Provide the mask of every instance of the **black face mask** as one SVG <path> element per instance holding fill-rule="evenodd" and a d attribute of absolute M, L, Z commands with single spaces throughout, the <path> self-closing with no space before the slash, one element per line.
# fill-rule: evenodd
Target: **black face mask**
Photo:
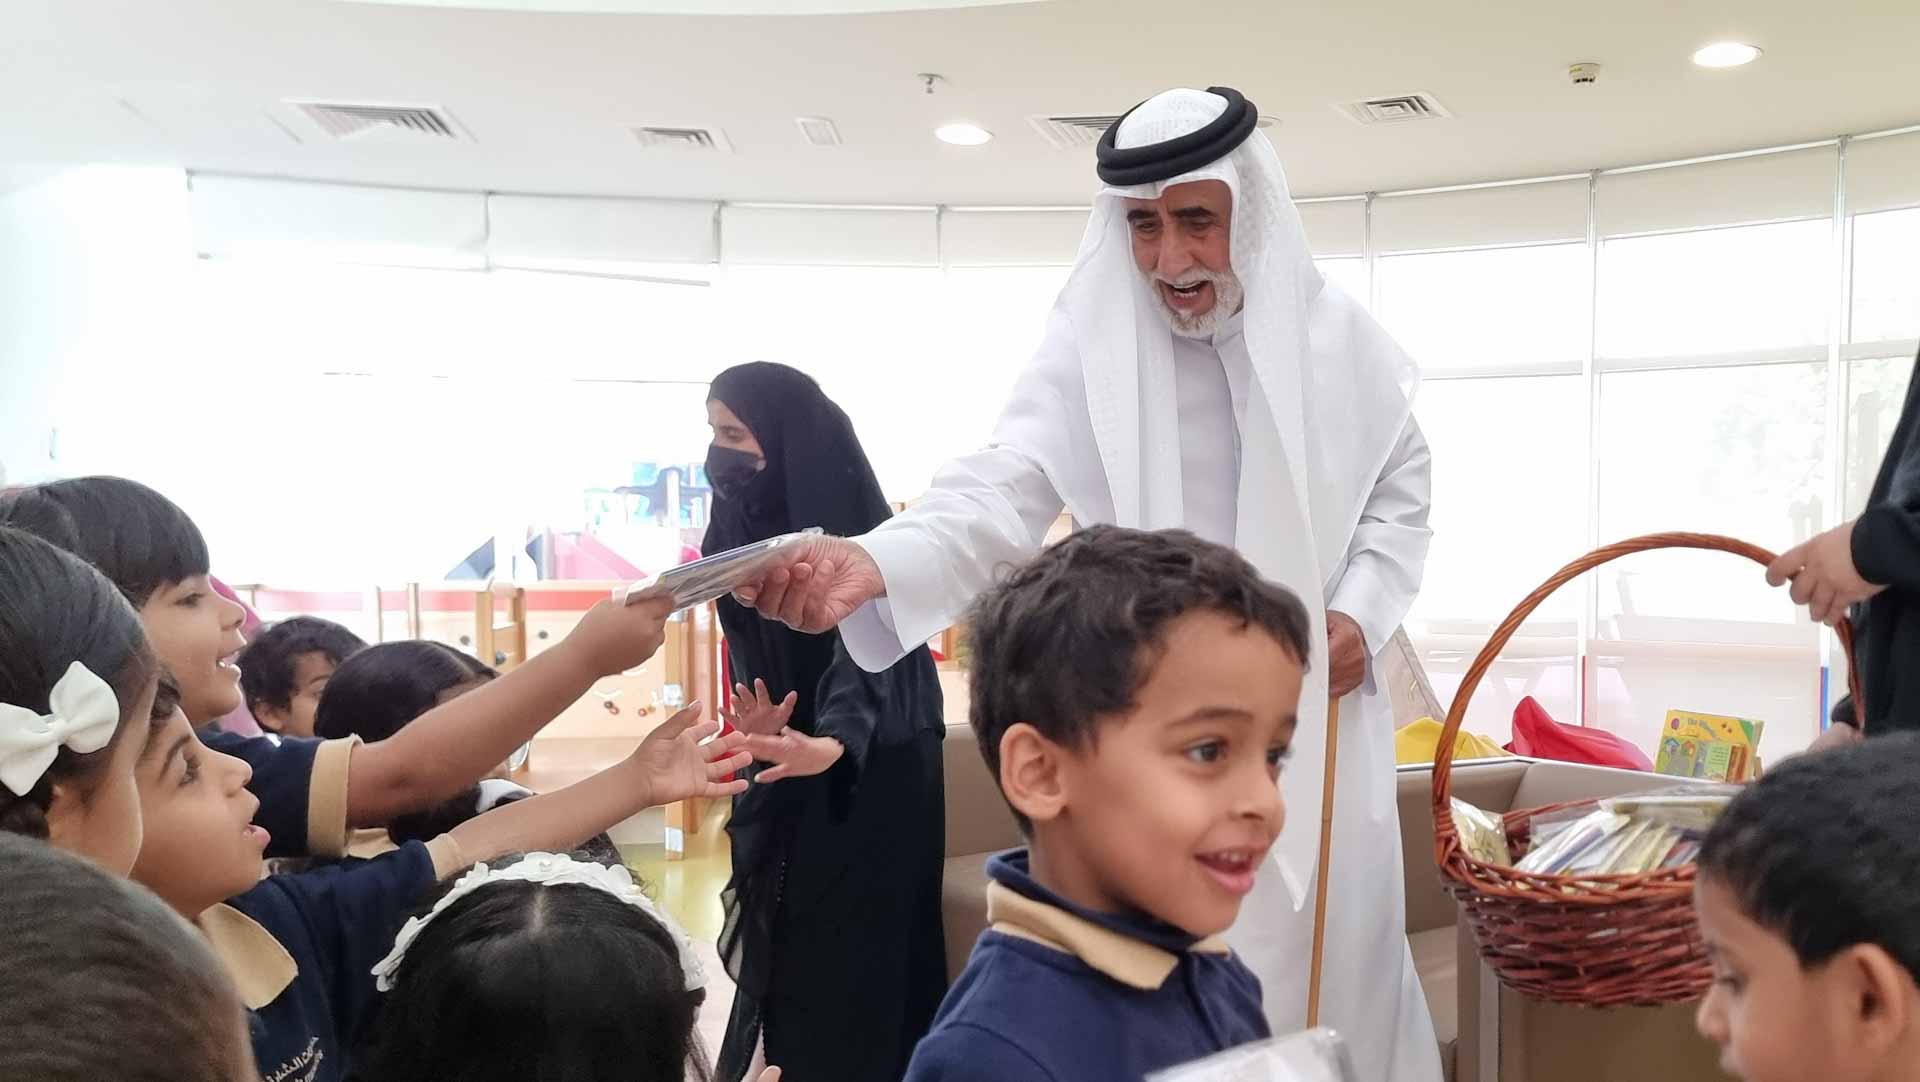
<path fill-rule="evenodd" d="M 750 483 L 764 467 L 763 461 L 752 453 L 710 444 L 705 464 L 707 476 L 715 494 L 722 499 L 730 500 L 738 498 Z"/>

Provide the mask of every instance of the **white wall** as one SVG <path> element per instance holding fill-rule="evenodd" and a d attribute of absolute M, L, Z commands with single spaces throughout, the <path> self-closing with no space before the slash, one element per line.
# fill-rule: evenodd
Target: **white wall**
<path fill-rule="evenodd" d="M 184 340 L 179 328 L 181 282 L 193 263 L 187 225 L 185 177 L 179 170 L 99 167 L 68 171 L 0 198 L 0 466 L 12 484 L 74 471 L 101 435 L 140 421 L 132 406 L 172 382 Z"/>

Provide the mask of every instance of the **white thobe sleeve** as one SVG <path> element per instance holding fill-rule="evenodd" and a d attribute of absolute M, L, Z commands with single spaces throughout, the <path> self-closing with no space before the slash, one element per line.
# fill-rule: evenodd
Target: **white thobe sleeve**
<path fill-rule="evenodd" d="M 1004 444 L 951 460 L 936 473 L 928 493 L 904 512 L 855 540 L 874 557 L 886 585 L 886 596 L 861 608 L 840 625 L 841 638 L 854 662 L 870 672 L 880 672 L 961 618 L 968 603 L 992 584 L 1001 568 L 1020 564 L 1037 552 L 1064 503 L 1040 465 L 1031 456 Z"/>
<path fill-rule="evenodd" d="M 1419 590 L 1431 536 L 1428 524 L 1431 501 L 1431 452 L 1415 420 L 1411 416 L 1363 508 L 1348 551 L 1344 571 L 1326 607 L 1347 614 L 1359 625 L 1371 654 L 1378 655 L 1406 617 Z"/>

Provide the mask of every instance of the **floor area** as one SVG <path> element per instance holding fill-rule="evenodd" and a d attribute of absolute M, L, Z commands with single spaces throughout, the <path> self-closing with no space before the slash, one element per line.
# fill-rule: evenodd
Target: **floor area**
<path fill-rule="evenodd" d="M 731 859 L 725 827 L 729 801 L 709 801 L 698 830 L 686 836 L 684 860 L 667 861 L 664 845 L 621 845 L 622 857 L 653 899 L 682 924 L 692 940 L 708 976 L 708 994 L 699 1019 L 699 1035 L 710 1059 L 718 1052 L 732 1002 L 734 987 L 721 965 L 715 946 L 723 920 L 720 895 L 730 876 Z"/>

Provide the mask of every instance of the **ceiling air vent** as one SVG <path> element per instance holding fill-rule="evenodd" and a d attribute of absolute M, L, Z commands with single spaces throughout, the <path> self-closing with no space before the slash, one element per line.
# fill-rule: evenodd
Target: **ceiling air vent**
<path fill-rule="evenodd" d="M 1119 115 L 1070 115 L 1066 116 L 1035 116 L 1028 118 L 1035 130 L 1055 149 L 1065 150 L 1096 145 L 1107 128 L 1120 119 Z"/>
<path fill-rule="evenodd" d="M 838 146 L 843 142 L 835 125 L 830 119 L 822 117 L 797 117 L 795 122 L 803 137 L 808 144 L 821 147 Z"/>
<path fill-rule="evenodd" d="M 1034 129 L 1055 149 L 1066 150 L 1096 145 L 1105 131 L 1121 118 L 1117 115 L 1087 115 L 1031 116 L 1029 120 Z M 1278 123 L 1274 118 L 1262 115 L 1257 121 L 1258 127 L 1264 129 L 1273 127 Z"/>
<path fill-rule="evenodd" d="M 731 147 L 723 133 L 718 129 L 698 127 L 656 126 L 641 126 L 633 129 L 635 137 L 642 146 L 652 149 L 669 149 L 708 152 L 731 153 Z"/>
<path fill-rule="evenodd" d="M 1338 104 L 1334 107 L 1357 123 L 1366 125 L 1449 118 L 1453 115 L 1431 95 L 1423 93 L 1412 93 Z"/>
<path fill-rule="evenodd" d="M 397 133 L 412 137 L 437 140 L 470 141 L 470 137 L 442 108 L 431 106 L 305 101 L 290 101 L 330 137 L 340 140 L 354 139 L 373 133 Z"/>

